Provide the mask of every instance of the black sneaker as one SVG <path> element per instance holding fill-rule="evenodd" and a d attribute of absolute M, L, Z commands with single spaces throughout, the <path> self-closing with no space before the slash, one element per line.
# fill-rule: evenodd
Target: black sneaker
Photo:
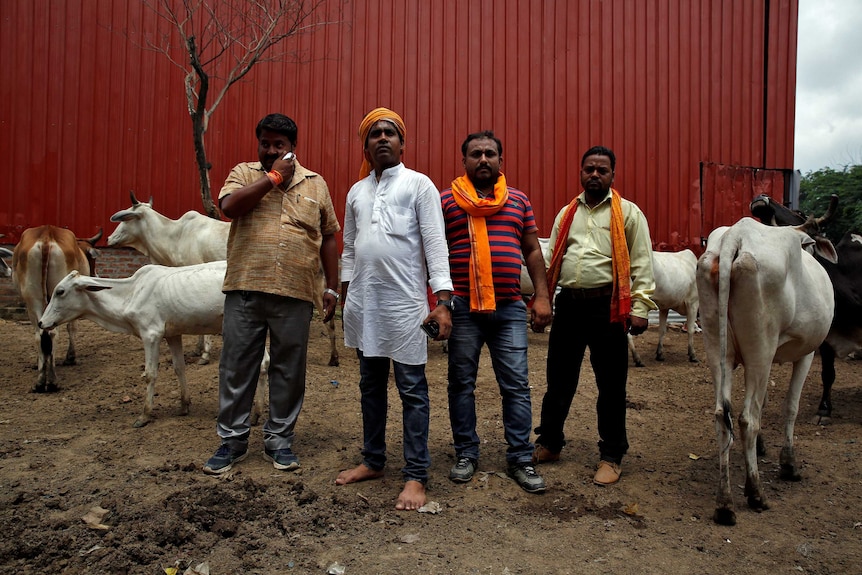
<path fill-rule="evenodd" d="M 544 480 L 535 470 L 534 466 L 530 463 L 521 463 L 512 465 L 508 469 L 508 475 L 514 479 L 520 487 L 529 493 L 543 493 L 546 489 L 546 485 Z"/>
<path fill-rule="evenodd" d="M 300 464 L 296 455 L 288 448 L 273 450 L 265 449 L 264 456 L 265 459 L 272 462 L 275 469 L 290 471 L 300 468 Z"/>
<path fill-rule="evenodd" d="M 472 478 L 477 468 L 477 460 L 465 457 L 459 457 L 457 462 L 450 471 L 449 475 L 449 479 L 454 482 L 461 483 L 469 482 Z"/>
<path fill-rule="evenodd" d="M 245 459 L 247 455 L 247 449 L 236 451 L 232 450 L 226 443 L 222 443 L 215 453 L 206 463 L 203 469 L 205 473 L 213 475 L 218 475 L 229 471 L 234 463 L 237 463 Z"/>

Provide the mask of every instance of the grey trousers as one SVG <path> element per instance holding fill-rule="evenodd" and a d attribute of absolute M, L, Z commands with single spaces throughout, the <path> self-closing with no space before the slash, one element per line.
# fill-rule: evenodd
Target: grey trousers
<path fill-rule="evenodd" d="M 223 347 L 219 367 L 219 412 L 217 422 L 217 432 L 220 438 L 234 450 L 243 450 L 247 448 L 250 429 L 250 416 L 268 333 L 269 334 L 271 361 L 269 369 L 269 416 L 263 427 L 263 440 L 265 448 L 271 450 L 291 448 L 294 435 L 294 428 L 304 399 L 307 350 L 313 304 L 302 300 L 257 292 L 235 291 L 226 293 L 223 327 Z"/>

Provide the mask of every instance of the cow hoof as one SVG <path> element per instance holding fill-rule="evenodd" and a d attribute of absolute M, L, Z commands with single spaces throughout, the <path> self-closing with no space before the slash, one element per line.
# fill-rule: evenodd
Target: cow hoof
<path fill-rule="evenodd" d="M 755 511 L 760 512 L 764 511 L 769 509 L 769 505 L 765 499 L 761 496 L 749 496 L 747 500 L 749 508 Z"/>
<path fill-rule="evenodd" d="M 328 365 L 332 367 L 337 367 L 340 365 L 338 357 L 331 357 L 329 361 Z"/>
<path fill-rule="evenodd" d="M 635 367 L 637 367 L 641 368 L 646 367 L 644 363 L 641 361 L 639 362 L 635 362 Z"/>
<path fill-rule="evenodd" d="M 136 428 L 140 428 L 145 426 L 150 422 L 150 418 L 140 417 L 134 422 L 133 427 Z"/>
<path fill-rule="evenodd" d="M 733 526 L 736 525 L 736 516 L 735 512 L 731 509 L 727 508 L 716 508 L 713 518 L 714 522 L 721 525 Z"/>
<path fill-rule="evenodd" d="M 43 383 L 39 383 L 34 386 L 31 390 L 31 392 L 36 393 L 56 393 L 59 389 L 56 384 L 50 383 L 47 384 Z"/>
<path fill-rule="evenodd" d="M 208 365 L 209 363 L 209 359 L 206 359 L 202 357 L 202 358 L 197 361 L 197 364 L 202 366 L 204 365 Z"/>
<path fill-rule="evenodd" d="M 815 425 L 824 426 L 831 424 L 831 416 L 826 416 L 818 414 L 811 419 L 811 423 Z"/>
<path fill-rule="evenodd" d="M 77 365 L 76 359 L 74 358 L 66 358 L 62 363 L 61 365 L 66 366 Z"/>
<path fill-rule="evenodd" d="M 656 360 L 657 361 L 662 362 L 666 359 L 665 358 L 663 354 L 661 355 L 657 354 L 655 358 Z"/>
<path fill-rule="evenodd" d="M 780 479 L 788 481 L 801 481 L 802 477 L 794 465 L 786 464 L 780 464 Z"/>
<path fill-rule="evenodd" d="M 689 356 L 689 361 L 692 363 L 700 363 L 699 359 L 695 356 Z"/>

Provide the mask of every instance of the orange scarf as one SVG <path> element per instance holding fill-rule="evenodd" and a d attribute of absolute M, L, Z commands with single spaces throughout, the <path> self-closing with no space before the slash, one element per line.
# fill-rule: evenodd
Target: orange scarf
<path fill-rule="evenodd" d="M 496 305 L 490 246 L 485 218 L 498 212 L 508 200 L 508 190 L 504 174 L 500 173 L 491 196 L 484 198 L 479 198 L 474 186 L 466 175 L 456 178 L 451 185 L 455 202 L 468 214 L 468 226 L 471 249 L 469 262 L 470 312 L 488 312 L 495 311 Z"/>
<path fill-rule="evenodd" d="M 613 292 L 611 302 L 611 323 L 626 323 L 631 311 L 631 290 L 630 259 L 625 234 L 624 222 L 621 205 L 621 197 L 615 189 L 611 189 L 611 214 L 610 229 L 612 249 L 612 264 Z M 554 294 L 562 266 L 562 260 L 567 247 L 567 240 L 578 202 L 576 197 L 567 207 L 561 220 L 560 227 L 554 246 L 552 259 L 547 273 L 549 293 Z"/>
<path fill-rule="evenodd" d="M 359 177 L 360 181 L 369 175 L 371 170 L 371 166 L 368 153 L 365 149 L 365 145 L 372 126 L 377 122 L 381 120 L 386 120 L 392 122 L 398 130 L 402 139 L 406 138 L 406 126 L 402 118 L 396 113 L 386 108 L 381 107 L 373 110 L 366 115 L 362 121 L 359 128 L 359 135 L 363 148 L 363 161 L 360 168 Z"/>

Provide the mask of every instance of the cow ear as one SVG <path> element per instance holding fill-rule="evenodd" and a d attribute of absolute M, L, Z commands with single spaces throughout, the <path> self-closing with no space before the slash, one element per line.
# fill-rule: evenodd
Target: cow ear
<path fill-rule="evenodd" d="M 831 241 L 821 236 L 814 236 L 815 246 L 815 253 L 833 264 L 838 262 L 838 255 Z"/>

